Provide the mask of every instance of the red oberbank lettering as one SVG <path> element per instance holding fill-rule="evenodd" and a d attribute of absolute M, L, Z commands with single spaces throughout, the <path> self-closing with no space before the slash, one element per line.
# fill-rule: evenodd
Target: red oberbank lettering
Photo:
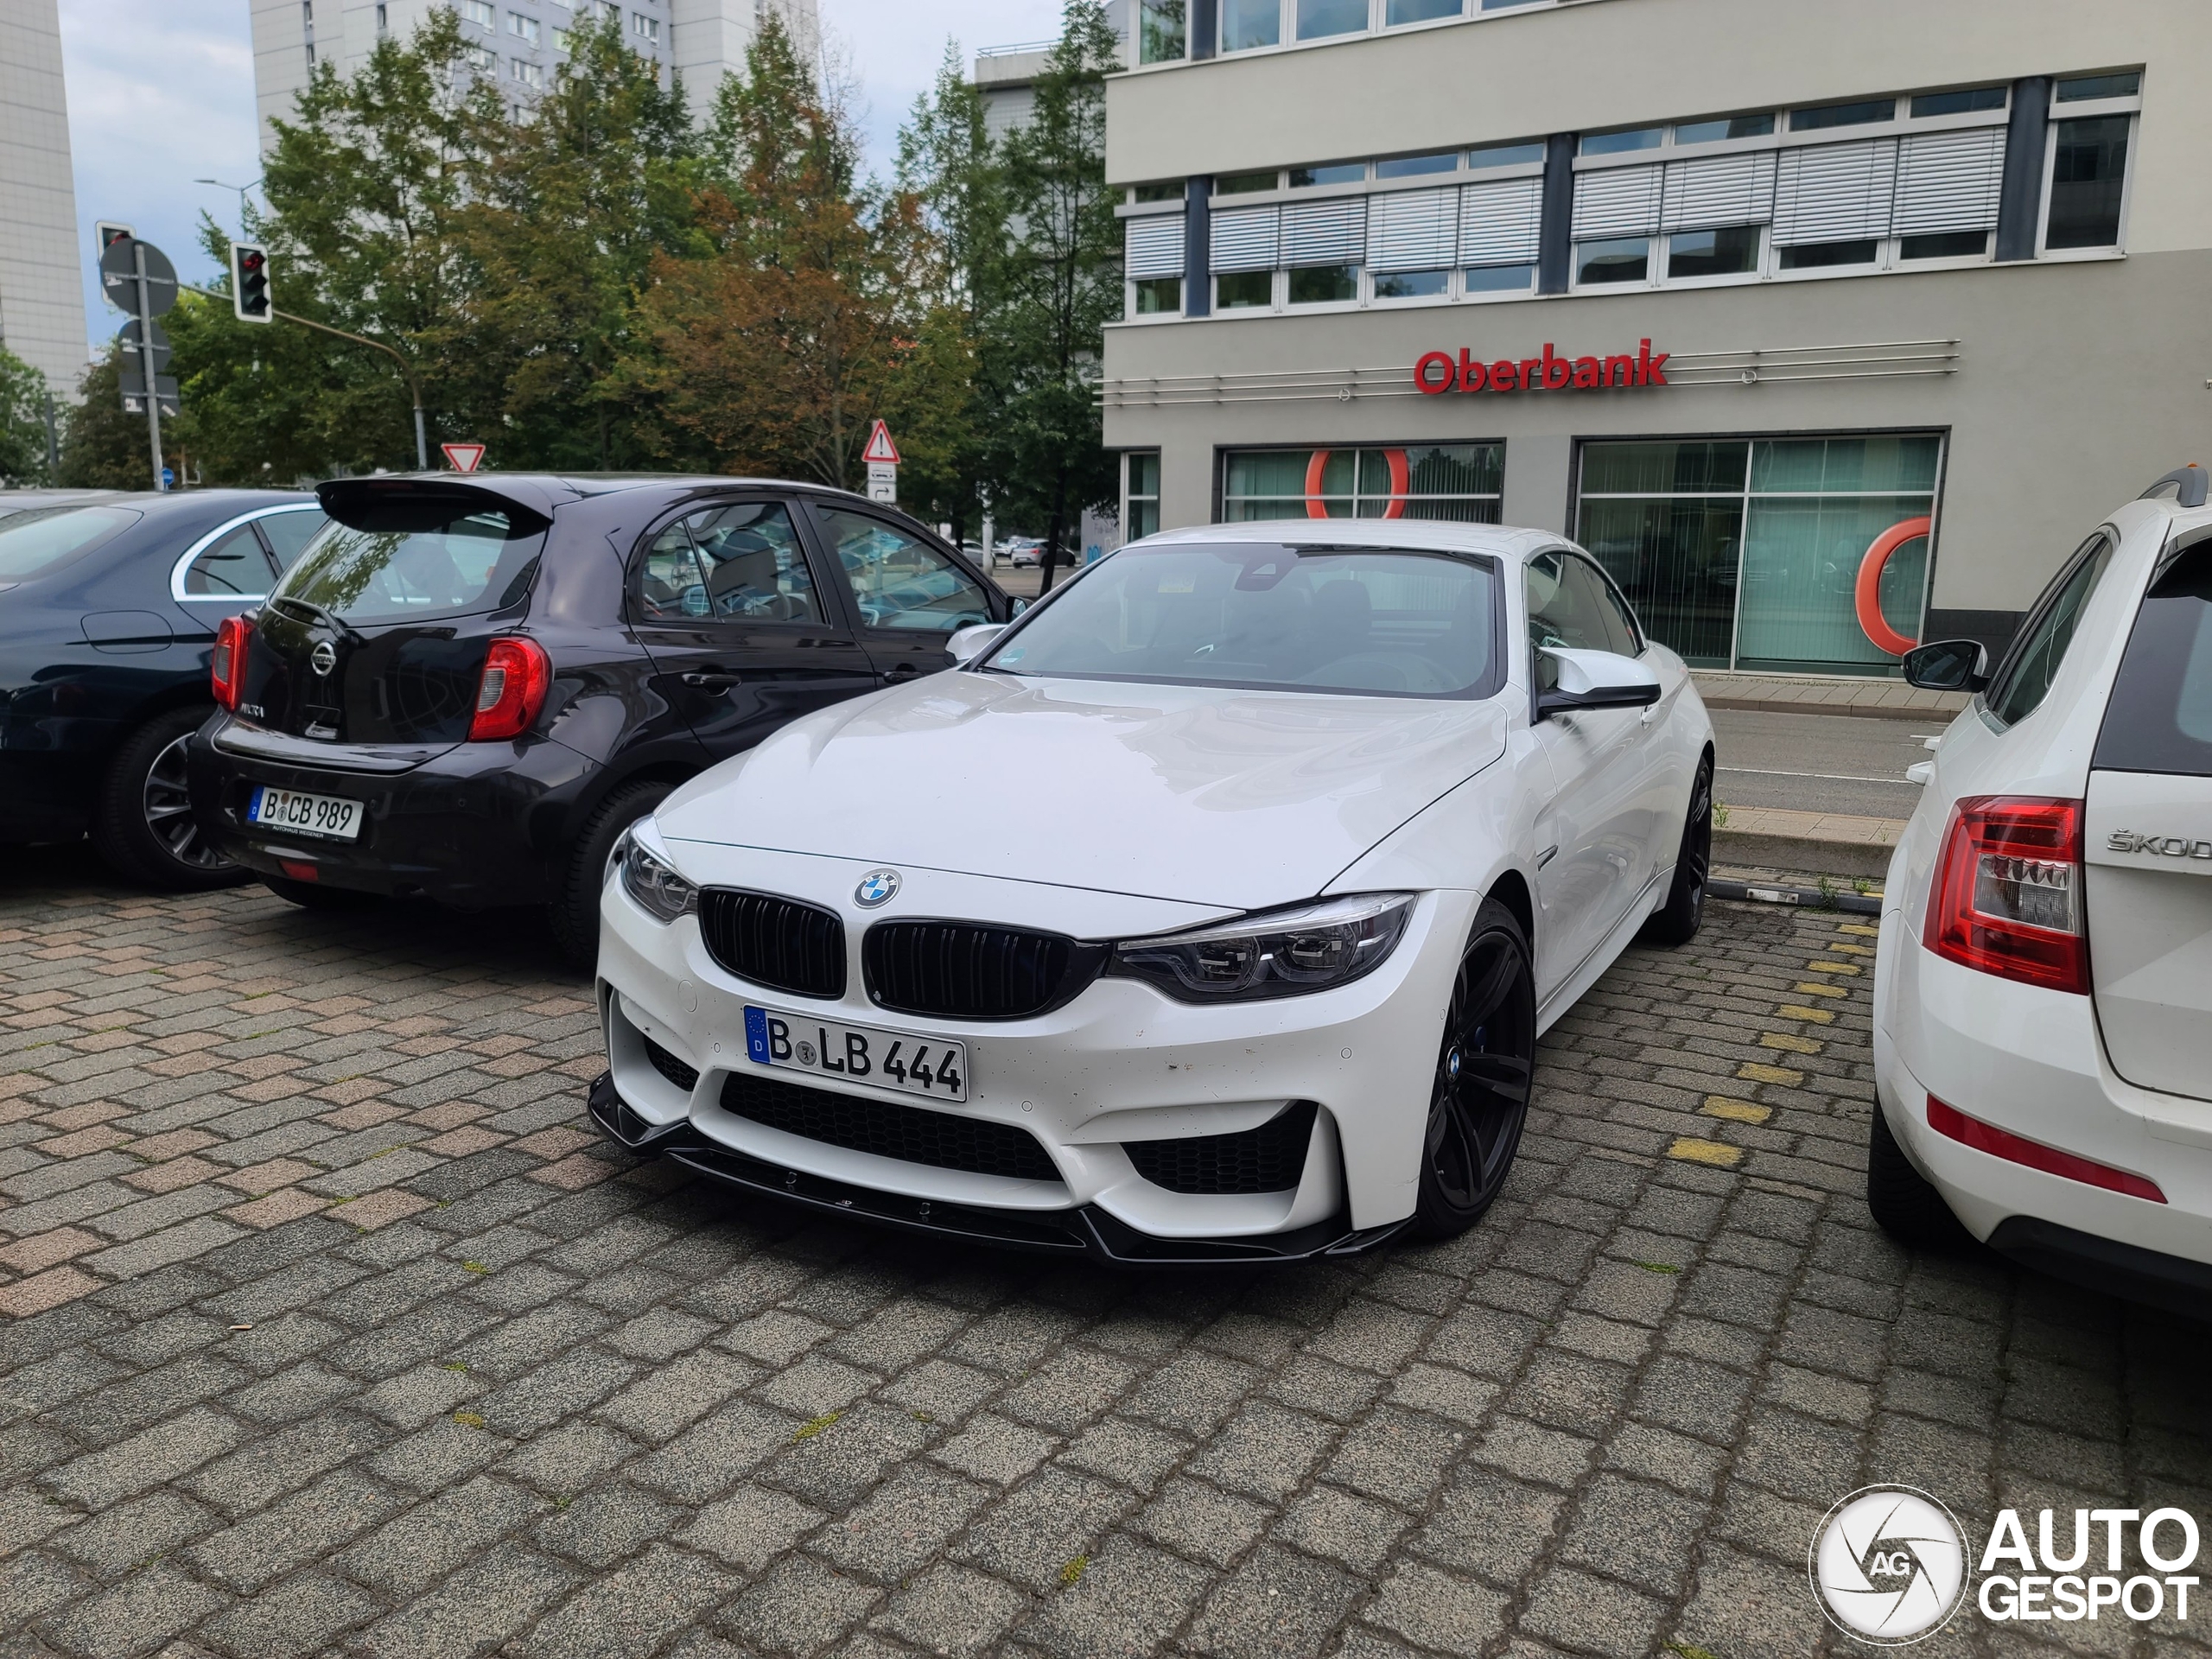
<path fill-rule="evenodd" d="M 1563 355 L 1554 342 L 1544 342 L 1540 355 L 1523 359 L 1501 358 L 1485 364 L 1465 347 L 1427 352 L 1418 359 L 1414 372 L 1417 389 L 1423 394 L 1572 391 L 1669 385 L 1664 369 L 1670 353 L 1654 350 L 1649 339 L 1643 339 L 1635 353 Z"/>

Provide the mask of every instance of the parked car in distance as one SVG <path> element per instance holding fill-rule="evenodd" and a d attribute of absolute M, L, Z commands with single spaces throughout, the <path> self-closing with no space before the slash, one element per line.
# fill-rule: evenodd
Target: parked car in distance
<path fill-rule="evenodd" d="M 208 490 L 172 494 L 73 492 L 0 516 L 0 842 L 56 841 L 89 833 L 104 861 L 130 880 L 174 890 L 231 884 L 243 876 L 200 833 L 186 799 L 184 739 L 213 712 L 209 684 L 210 652 L 222 621 L 257 602 L 324 520 L 313 496 L 290 492 Z M 0 495 L 0 509 L 49 492 Z"/>
<path fill-rule="evenodd" d="M 610 1063 L 589 1103 L 605 1133 L 745 1190 L 912 1229 L 1131 1262 L 1283 1262 L 1464 1231 L 1494 1202 L 1514 1161 L 1539 1039 L 1638 934 L 1680 944 L 1700 925 L 1711 841 L 1713 728 L 1681 659 L 1649 639 L 1598 564 L 1552 533 L 1465 524 L 1334 519 L 1213 526 L 1152 537 L 1098 561 L 1008 629 L 982 626 L 954 639 L 959 671 L 809 716 L 667 798 L 621 840 L 603 899 L 599 999 Z"/>
<path fill-rule="evenodd" d="M 1035 538 L 1016 537 L 1007 538 L 1000 543 L 1000 550 L 1007 558 L 1013 569 L 1037 569 L 1041 562 L 1042 542 Z"/>
<path fill-rule="evenodd" d="M 1976 694 L 1941 739 L 1923 793 L 1891 863 L 1876 965 L 1874 1053 L 1878 1107 L 1872 1125 L 1866 1191 L 1875 1219 L 1897 1236 L 1919 1243 L 1964 1228 L 2003 1253 L 2075 1281 L 2202 1315 L 2212 1295 L 2212 521 L 2204 470 L 2188 467 L 2116 512 L 2066 559 L 1993 671 L 1974 641 L 1930 643 L 1904 658 L 1906 677 L 1917 685 Z"/>
<path fill-rule="evenodd" d="M 188 768 L 199 819 L 219 846 L 296 904 L 337 907 L 374 895 L 423 897 L 463 908 L 543 905 L 565 956 L 588 968 L 597 947 L 599 895 L 613 849 L 626 830 L 687 779 L 753 746 L 793 718 L 891 683 L 944 670 L 951 631 L 1011 615 L 1007 597 L 920 524 L 842 491 L 732 478 L 442 474 L 339 480 L 317 492 L 333 522 L 257 612 L 235 622 L 215 655 L 214 682 L 222 715 L 193 741 Z"/>

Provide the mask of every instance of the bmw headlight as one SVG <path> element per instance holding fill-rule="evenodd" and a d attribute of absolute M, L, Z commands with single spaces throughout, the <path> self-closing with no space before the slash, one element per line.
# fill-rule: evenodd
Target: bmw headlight
<path fill-rule="evenodd" d="M 664 924 L 697 910 L 697 887 L 677 873 L 649 818 L 629 829 L 618 847 L 615 861 L 626 893 L 646 912 Z"/>
<path fill-rule="evenodd" d="M 1402 936 L 1416 895 L 1408 893 L 1351 896 L 1263 914 L 1175 935 L 1121 943 L 1115 947 L 1108 973 L 1147 980 L 1179 1000 L 1189 1002 L 1257 1000 L 1310 993 L 1344 985 L 1367 974 L 1388 957 Z"/>

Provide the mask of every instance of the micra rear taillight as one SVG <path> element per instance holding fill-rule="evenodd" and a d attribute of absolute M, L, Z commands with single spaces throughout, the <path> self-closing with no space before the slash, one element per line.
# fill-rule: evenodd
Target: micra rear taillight
<path fill-rule="evenodd" d="M 1939 957 L 1996 976 L 2054 990 L 2087 995 L 2090 988 L 2087 935 L 2083 911 L 2082 803 L 2077 800 L 2006 797 L 1963 798 L 1955 807 L 1936 869 L 1923 935 L 1924 945 Z"/>
<path fill-rule="evenodd" d="M 236 710 L 243 688 L 252 632 L 252 624 L 242 615 L 225 618 L 219 626 L 211 657 L 211 688 L 214 700 L 226 710 Z"/>
<path fill-rule="evenodd" d="M 469 734 L 470 741 L 513 739 L 529 729 L 542 709 L 552 679 L 550 659 L 541 645 L 524 636 L 502 636 L 490 641 Z"/>

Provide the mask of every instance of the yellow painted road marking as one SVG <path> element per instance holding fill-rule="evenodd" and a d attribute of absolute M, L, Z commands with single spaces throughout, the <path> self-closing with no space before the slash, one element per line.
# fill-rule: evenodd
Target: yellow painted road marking
<path fill-rule="evenodd" d="M 1819 1042 L 1791 1034 L 1774 1033 L 1763 1033 L 1758 1041 L 1763 1046 L 1808 1055 L 1820 1053 L 1823 1046 Z"/>
<path fill-rule="evenodd" d="M 1871 956 L 1876 953 L 1869 947 L 1846 942 L 1838 941 L 1831 944 L 1827 948 L 1833 951 L 1856 956 Z"/>
<path fill-rule="evenodd" d="M 1800 1085 L 1803 1081 L 1803 1073 L 1794 1070 L 1753 1062 L 1745 1062 L 1740 1065 L 1737 1076 L 1739 1079 L 1791 1086 Z"/>
<path fill-rule="evenodd" d="M 1822 1008 L 1783 1004 L 1777 1007 L 1777 1013 L 1779 1017 L 1822 1024 L 1832 1024 L 1835 1017 L 1833 1011 Z"/>
<path fill-rule="evenodd" d="M 1842 933 L 1870 938 L 1879 938 L 1879 926 L 1872 926 L 1852 923 L 1840 924 L 1838 931 Z"/>
<path fill-rule="evenodd" d="M 1741 1149 L 1724 1143 L 1688 1136 L 1678 1136 L 1670 1145 L 1667 1154 L 1669 1158 L 1719 1168 L 1732 1168 L 1739 1163 L 1743 1155 Z"/>
<path fill-rule="evenodd" d="M 1821 996 L 1842 998 L 1850 995 L 1847 988 L 1826 983 L 1811 982 L 1797 984 L 1794 988 L 1797 994 Z"/>
<path fill-rule="evenodd" d="M 1764 1124 L 1773 1116 L 1771 1108 L 1726 1096 L 1713 1096 L 1707 1097 L 1700 1109 L 1701 1114 L 1721 1119 L 1755 1125 Z"/>
<path fill-rule="evenodd" d="M 1864 970 L 1858 964 L 1818 959 L 1814 959 L 1807 964 L 1807 971 L 1854 976 L 1860 976 Z"/>

